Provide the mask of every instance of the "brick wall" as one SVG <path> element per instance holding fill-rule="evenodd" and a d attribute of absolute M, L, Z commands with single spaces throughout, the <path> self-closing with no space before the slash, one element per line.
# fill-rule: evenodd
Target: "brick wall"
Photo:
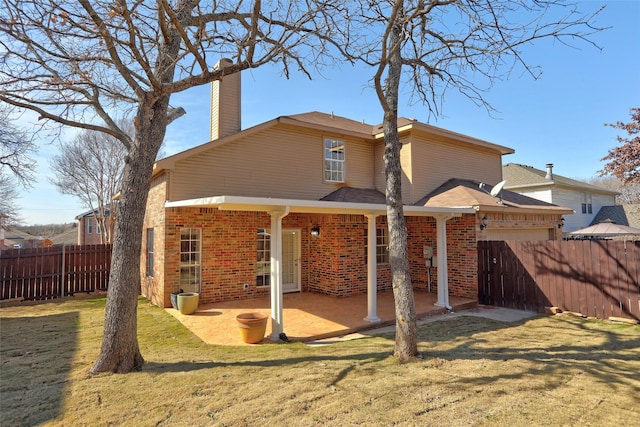
<path fill-rule="evenodd" d="M 477 214 L 479 219 L 482 216 L 486 215 L 492 229 L 534 228 L 545 228 L 550 230 L 549 240 L 562 240 L 562 229 L 557 227 L 563 215 L 555 214 L 551 215 L 547 214 L 521 213 L 496 213 Z M 483 240 L 478 227 L 477 234 L 478 240 Z M 480 222 L 478 218 L 478 226 Z"/>
<path fill-rule="evenodd" d="M 173 290 L 170 285 L 172 283 L 166 281 L 165 272 L 167 265 L 164 260 L 175 263 L 176 261 L 170 258 L 166 258 L 165 245 L 165 212 L 164 205 L 168 189 L 167 184 L 168 174 L 165 173 L 153 179 L 148 197 L 143 227 L 140 266 L 141 288 L 141 293 L 153 303 L 162 307 L 167 307 L 171 305 L 170 300 L 170 294 Z M 154 228 L 154 238 L 153 247 L 154 251 L 153 276 L 147 276 L 147 228 Z"/>
<path fill-rule="evenodd" d="M 476 229 L 476 215 L 472 214 L 465 214 L 461 217 L 457 218 L 453 218 L 447 221 L 447 253 L 449 262 L 448 266 L 449 290 L 449 295 L 476 299 L 478 295 L 477 272 L 477 249 L 476 236 L 474 232 Z"/>
<path fill-rule="evenodd" d="M 202 229 L 201 303 L 246 299 L 269 295 L 270 286 L 256 286 L 257 229 L 261 228 L 270 229 L 271 223 L 268 213 L 235 211 L 223 211 L 213 208 L 176 208 L 164 209 L 164 196 L 167 190 L 164 176 L 153 181 L 145 221 L 145 228 L 155 227 L 154 277 L 146 277 L 146 231 L 143 236 L 143 252 L 141 265 L 142 291 L 153 303 L 165 307 L 170 305 L 170 293 L 178 290 L 180 270 L 180 230 L 184 227 L 193 227 Z M 300 230 L 300 279 L 302 292 L 313 292 L 343 297 L 367 292 L 366 238 L 367 218 L 361 215 L 290 214 L 283 219 L 282 228 Z M 476 239 L 480 237 L 479 221 L 474 213 L 447 220 L 448 275 L 450 295 L 477 299 L 477 268 Z M 437 292 L 437 267 L 427 269 L 423 253 L 423 246 L 432 246 L 437 257 L 436 219 L 428 217 L 407 217 L 409 262 L 414 289 Z M 517 216 L 497 215 L 490 218 L 506 227 L 515 226 L 525 227 L 557 222 L 557 217 L 523 215 Z M 379 264 L 377 276 L 378 290 L 390 290 L 392 286 L 389 264 Z M 314 237 L 309 234 L 314 225 L 320 225 L 320 237 Z M 378 216 L 377 224 L 386 224 L 386 216 Z"/>

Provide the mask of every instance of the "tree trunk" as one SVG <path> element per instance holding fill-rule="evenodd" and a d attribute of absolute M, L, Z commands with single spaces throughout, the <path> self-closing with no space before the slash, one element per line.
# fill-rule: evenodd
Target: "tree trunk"
<path fill-rule="evenodd" d="M 401 43 L 402 29 L 397 17 L 390 34 L 388 75 L 385 84 L 384 93 L 386 104 L 383 126 L 385 141 L 384 159 L 385 163 L 387 215 L 389 234 L 389 250 L 393 289 L 395 304 L 396 326 L 396 335 L 394 355 L 403 361 L 408 360 L 417 356 L 417 333 L 415 304 L 408 259 L 407 230 L 404 216 L 401 186 L 401 176 L 400 154 L 401 144 L 397 129 L 399 85 L 402 65 L 401 60 L 401 51 L 397 45 Z M 401 17 L 402 12 L 396 16 Z"/>
<path fill-rule="evenodd" d="M 140 262 L 143 225 L 153 165 L 158 151 L 165 136 L 168 96 L 151 105 L 141 104 L 136 119 L 136 135 L 143 135 L 144 139 L 136 137 L 126 161 L 121 194 L 117 209 L 116 221 L 114 227 L 112 262 L 106 303 L 104 331 L 100 356 L 89 372 L 93 374 L 104 372 L 125 373 L 143 368 L 144 360 L 140 352 L 137 337 L 137 307 L 140 290 Z"/>

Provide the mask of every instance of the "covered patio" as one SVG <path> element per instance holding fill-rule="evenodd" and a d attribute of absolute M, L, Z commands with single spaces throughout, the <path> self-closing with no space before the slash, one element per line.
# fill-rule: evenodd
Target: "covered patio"
<path fill-rule="evenodd" d="M 283 295 L 284 332 L 291 341 L 309 341 L 340 336 L 383 326 L 393 325 L 395 321 L 394 301 L 392 292 L 379 292 L 377 296 L 377 312 L 380 322 L 371 322 L 366 320 L 368 299 L 366 294 L 343 298 L 311 293 L 289 293 Z M 238 325 L 235 319 L 237 314 L 249 312 L 261 312 L 270 315 L 270 297 L 264 297 L 255 299 L 200 305 L 193 315 L 183 315 L 177 310 L 170 308 L 165 309 L 182 323 L 205 343 L 219 345 L 247 345 L 241 339 Z M 438 296 L 434 293 L 414 292 L 417 317 L 421 318 L 446 312 L 445 308 L 435 305 Z M 477 305 L 477 300 L 466 299 L 451 296 L 449 301 L 454 311 L 473 307 Z M 272 343 L 269 338 L 272 328 L 271 317 L 267 326 L 266 337 L 262 343 Z"/>

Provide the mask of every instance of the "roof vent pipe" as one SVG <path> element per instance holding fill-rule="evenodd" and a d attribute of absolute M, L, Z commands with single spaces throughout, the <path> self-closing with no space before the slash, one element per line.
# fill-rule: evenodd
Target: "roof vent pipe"
<path fill-rule="evenodd" d="M 546 172 L 545 179 L 553 181 L 553 165 L 552 163 L 548 163 L 547 165 L 546 163 Z"/>

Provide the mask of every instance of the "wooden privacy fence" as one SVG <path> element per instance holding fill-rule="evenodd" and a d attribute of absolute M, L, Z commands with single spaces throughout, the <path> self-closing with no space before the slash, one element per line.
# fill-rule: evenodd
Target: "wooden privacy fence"
<path fill-rule="evenodd" d="M 111 245 L 72 245 L 43 248 L 5 250 L 0 253 L 0 300 L 21 298 L 23 300 L 50 299 L 57 298 L 81 292 L 88 293 L 98 290 L 107 290 L 111 258 Z"/>
<path fill-rule="evenodd" d="M 478 271 L 479 303 L 542 312 L 548 307 L 558 307 L 566 311 L 578 312 L 586 316 L 605 319 L 609 317 L 622 317 L 640 320 L 640 241 L 602 241 L 584 240 L 576 241 L 478 241 Z"/>

